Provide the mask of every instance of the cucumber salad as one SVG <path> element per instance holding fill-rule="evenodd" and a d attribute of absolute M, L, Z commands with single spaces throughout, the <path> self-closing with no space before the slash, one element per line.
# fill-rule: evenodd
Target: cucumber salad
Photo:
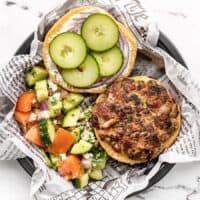
<path fill-rule="evenodd" d="M 25 138 L 30 142 L 41 148 L 44 152 L 46 162 L 48 166 L 56 171 L 67 180 L 72 180 L 77 188 L 84 188 L 89 182 L 89 180 L 100 180 L 104 177 L 102 171 L 105 167 L 107 159 L 107 155 L 103 149 L 99 146 L 89 120 L 91 116 L 91 106 L 84 108 L 81 105 L 85 98 L 82 94 L 70 93 L 56 85 L 49 79 L 46 69 L 40 66 L 34 66 L 26 75 L 25 80 L 27 85 L 30 89 L 21 94 L 18 99 L 14 115 L 16 120 L 23 130 Z M 80 86 L 86 86 L 92 82 L 94 82 L 99 71 L 99 66 L 94 58 L 100 59 L 102 54 L 108 54 L 106 53 L 93 53 L 86 55 L 87 53 L 85 42 L 80 36 L 74 33 L 65 33 L 55 38 L 51 46 L 51 54 L 57 64 L 65 69 L 63 72 L 67 81 L 71 81 Z M 77 67 L 84 60 L 83 68 L 85 67 L 86 78 L 79 79 L 79 75 L 80 69 L 74 69 L 69 72 L 67 68 Z M 66 46 L 67 52 L 72 46 L 72 52 L 67 55 L 69 53 L 64 52 L 62 57 L 59 51 L 54 51 L 63 47 L 63 39 L 69 39 L 70 46 Z M 106 50 L 100 44 L 96 47 L 91 39 L 87 43 L 96 50 Z M 118 48 L 116 46 L 107 52 L 112 57 Z M 87 35 L 87 21 L 82 31 Z M 116 41 L 113 40 L 106 48 L 113 46 Z M 105 41 L 109 40 L 106 35 Z M 105 74 L 108 73 L 104 70 Z M 92 71 L 92 77 L 90 74 Z"/>
<path fill-rule="evenodd" d="M 121 49 L 117 45 L 119 38 L 119 31 L 118 26 L 112 18 L 108 15 L 99 13 L 95 13 L 88 16 L 82 24 L 80 30 L 80 34 L 73 32 L 68 31 L 60 33 L 54 37 L 51 41 L 49 45 L 49 53 L 50 57 L 53 62 L 60 70 L 63 78 L 65 82 L 71 86 L 79 88 L 85 88 L 89 87 L 104 77 L 108 77 L 114 75 L 119 71 L 123 64 L 123 55 Z"/>

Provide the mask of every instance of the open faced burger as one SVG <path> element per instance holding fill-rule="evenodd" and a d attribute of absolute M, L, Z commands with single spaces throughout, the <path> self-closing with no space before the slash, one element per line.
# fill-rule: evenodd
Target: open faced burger
<path fill-rule="evenodd" d="M 124 78 L 116 81 L 102 94 L 97 98 L 96 103 L 93 109 L 91 122 L 95 128 L 96 136 L 101 145 L 111 157 L 118 161 L 130 164 L 144 163 L 158 157 L 158 155 L 173 144 L 179 134 L 181 123 L 181 116 L 179 107 L 169 91 L 159 81 L 142 76 L 131 78 Z"/>
<path fill-rule="evenodd" d="M 45 36 L 43 47 L 43 58 L 44 66 L 33 66 L 25 76 L 25 82 L 29 88 L 19 96 L 14 114 L 15 118 L 22 130 L 25 138 L 31 143 L 40 148 L 44 154 L 47 165 L 55 170 L 67 180 L 73 180 L 77 188 L 83 188 L 92 180 L 102 180 L 108 156 L 118 161 L 129 164 L 145 163 L 159 156 L 159 154 L 172 145 L 179 133 L 181 124 L 181 117 L 180 110 L 172 95 L 163 84 L 156 80 L 143 76 L 128 78 L 134 67 L 137 49 L 136 40 L 133 34 L 129 30 L 106 11 L 98 7 L 86 6 L 70 10 L 54 24 Z M 82 93 L 102 93 L 98 96 L 93 94 L 87 95 Z M 88 99 L 93 100 L 88 103 Z"/>
<path fill-rule="evenodd" d="M 119 22 L 110 14 L 106 11 L 98 7 L 88 6 L 76 8 L 71 10 L 58 20 L 51 28 L 46 35 L 43 46 L 43 60 L 51 79 L 57 84 L 68 91 L 86 93 L 100 93 L 104 91 L 107 86 L 119 77 L 125 77 L 129 75 L 133 69 L 137 50 L 136 40 L 132 32 Z"/>

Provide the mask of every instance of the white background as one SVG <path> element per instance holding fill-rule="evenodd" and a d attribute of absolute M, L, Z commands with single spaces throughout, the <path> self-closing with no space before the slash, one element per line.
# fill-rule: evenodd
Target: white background
<path fill-rule="evenodd" d="M 142 0 L 143 5 L 146 7 L 150 14 L 158 24 L 160 28 L 173 42 L 175 44 L 182 55 L 195 78 L 199 79 L 200 69 L 200 55 L 199 51 L 200 45 L 200 41 L 199 37 L 200 33 L 200 25 L 199 21 L 200 17 L 199 6 L 197 0 L 168 0 L 164 1 L 158 0 Z M 39 20 L 38 16 L 39 14 L 47 11 L 55 5 L 60 0 L 23 0 L 13 1 L 19 4 L 7 7 L 5 4 L 6 0 L 0 0 L 0 67 L 7 63 L 21 43 L 35 28 Z M 139 196 L 130 198 L 132 199 L 163 200 L 173 199 L 180 200 L 200 200 L 200 187 L 199 183 L 200 171 L 200 163 L 189 163 L 176 166 L 168 175 L 152 188 Z M 0 161 L 0 199 L 5 200 L 28 200 L 31 179 L 16 161 Z M 28 10 L 21 9 L 20 7 L 29 6 Z"/>

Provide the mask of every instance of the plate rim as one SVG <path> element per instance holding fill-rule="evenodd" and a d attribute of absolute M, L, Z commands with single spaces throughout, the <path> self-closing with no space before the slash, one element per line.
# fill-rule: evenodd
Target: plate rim
<path fill-rule="evenodd" d="M 183 58 L 175 46 L 167 36 L 161 31 L 159 33 L 159 38 L 157 46 L 163 49 L 177 61 L 187 68 L 187 66 Z M 168 173 L 175 165 L 176 164 L 164 163 L 161 166 L 160 170 L 151 178 L 148 185 L 143 189 L 136 192 L 134 192 L 127 196 L 128 197 L 138 194 L 144 191 L 152 186 L 157 183 L 168 174 Z M 33 175 L 35 168 L 31 159 L 32 158 L 24 157 L 26 158 L 17 159 L 17 160 L 23 169 L 31 176 Z M 14 55 L 25 54 L 29 53 L 31 43 L 33 39 L 34 35 L 34 33 L 33 33 L 27 37 L 17 50 Z"/>

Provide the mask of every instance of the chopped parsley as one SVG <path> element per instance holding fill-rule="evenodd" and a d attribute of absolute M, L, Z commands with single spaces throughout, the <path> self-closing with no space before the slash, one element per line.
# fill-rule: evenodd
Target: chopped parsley
<path fill-rule="evenodd" d="M 57 103 L 57 97 L 56 99 L 53 95 L 50 99 L 50 103 L 53 105 L 56 105 Z"/>

